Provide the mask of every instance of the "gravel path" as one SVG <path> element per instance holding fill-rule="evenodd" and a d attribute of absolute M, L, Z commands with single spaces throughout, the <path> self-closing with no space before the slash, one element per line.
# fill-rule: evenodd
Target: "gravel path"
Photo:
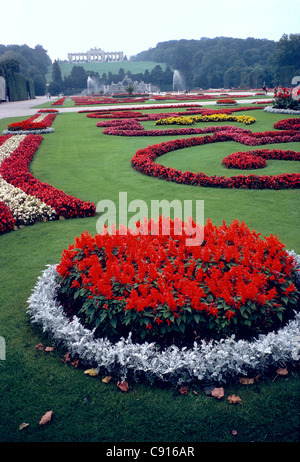
<path fill-rule="evenodd" d="M 31 116 L 37 113 L 37 106 L 49 102 L 49 98 L 45 96 L 39 96 L 34 99 L 22 101 L 10 102 L 0 102 L 0 119 L 21 116 L 19 117 Z M 92 109 L 96 111 L 100 109 L 111 109 L 120 106 L 105 106 L 102 105 L 98 106 L 91 106 L 83 107 L 79 106 L 69 107 L 63 108 L 58 106 L 53 108 L 60 110 L 58 112 L 76 112 L 87 109 Z M 251 99 L 239 100 L 239 103 L 248 103 L 250 104 L 254 101 L 260 101 L 256 98 Z M 205 101 L 199 101 L 198 104 L 203 105 L 207 105 L 212 104 L 213 101 L 207 100 Z M 174 105 L 174 106 L 187 104 L 184 102 L 175 102 L 173 103 L 168 103 L 168 106 Z M 141 106 L 139 105 L 130 106 L 126 105 L 127 108 L 131 107 L 137 109 Z M 163 108 L 165 104 L 161 103 L 157 103 L 156 106 L 161 105 Z M 58 98 L 52 98 L 52 101 L 54 101 Z M 149 104 L 149 109 L 151 106 Z"/>

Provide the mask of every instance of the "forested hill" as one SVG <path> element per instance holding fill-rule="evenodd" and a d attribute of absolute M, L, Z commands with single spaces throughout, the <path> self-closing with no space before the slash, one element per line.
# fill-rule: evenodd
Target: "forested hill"
<path fill-rule="evenodd" d="M 151 48 L 138 54 L 131 59 L 138 61 L 153 61 L 168 64 L 173 70 L 178 69 L 184 75 L 187 88 L 199 87 L 204 89 L 209 87 L 216 88 L 244 87 L 261 88 L 264 82 L 269 88 L 277 84 L 290 85 L 293 75 L 299 75 L 300 61 L 300 34 L 289 35 L 285 35 L 277 42 L 271 40 L 251 38 L 244 39 L 224 37 L 218 37 L 211 39 L 203 37 L 199 40 L 174 40 L 158 43 L 155 48 Z M 291 53 L 295 59 L 288 59 Z M 294 73 L 298 70 L 298 74 Z"/>

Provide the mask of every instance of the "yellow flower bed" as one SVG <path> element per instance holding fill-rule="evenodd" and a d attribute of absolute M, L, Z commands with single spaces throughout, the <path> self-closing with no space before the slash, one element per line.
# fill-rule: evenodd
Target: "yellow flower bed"
<path fill-rule="evenodd" d="M 229 121 L 241 123 L 248 125 L 255 123 L 256 119 L 253 117 L 244 115 L 240 116 L 231 115 L 223 114 L 214 114 L 210 115 L 206 115 L 182 117 L 173 117 L 163 118 L 156 121 L 155 125 L 174 125 L 172 124 L 180 125 L 191 125 L 195 123 L 202 122 L 227 122 Z"/>
<path fill-rule="evenodd" d="M 191 125 L 195 123 L 194 117 L 188 116 L 186 117 L 171 117 L 160 119 L 156 121 L 155 125 L 174 125 L 172 124 L 181 125 Z"/>

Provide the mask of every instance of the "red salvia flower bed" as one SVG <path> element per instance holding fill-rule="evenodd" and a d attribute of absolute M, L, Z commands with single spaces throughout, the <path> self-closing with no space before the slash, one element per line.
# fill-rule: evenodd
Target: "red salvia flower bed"
<path fill-rule="evenodd" d="M 151 220 L 138 224 L 135 233 L 124 230 L 109 234 L 104 232 L 93 237 L 87 232 L 76 238 L 74 243 L 65 250 L 57 267 L 60 287 L 59 299 L 70 316 L 78 315 L 84 323 L 100 335 L 115 338 L 132 332 L 135 339 L 156 338 L 179 338 L 192 339 L 195 334 L 205 337 L 219 337 L 235 334 L 241 337 L 278 328 L 294 311 L 299 295 L 295 285 L 295 273 L 294 262 L 276 236 L 263 237 L 236 220 L 229 227 L 225 223 L 217 228 L 209 219 L 204 228 L 204 239 L 201 245 L 187 247 L 185 223 L 181 228 L 182 234 L 178 233 L 178 222 L 169 219 L 170 233 L 154 232 L 163 229 L 167 219 L 161 218 L 156 224 Z"/>

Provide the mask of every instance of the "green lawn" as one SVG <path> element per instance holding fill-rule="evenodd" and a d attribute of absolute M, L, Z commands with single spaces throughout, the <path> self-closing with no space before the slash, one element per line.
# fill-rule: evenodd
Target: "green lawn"
<path fill-rule="evenodd" d="M 204 394 L 201 384 L 192 385 L 188 396 L 181 396 L 173 386 L 151 385 L 145 382 L 131 383 L 128 393 L 123 393 L 116 387 L 117 377 L 106 385 L 98 378 L 86 376 L 83 371 L 61 361 L 65 351 L 57 347 L 52 354 L 39 351 L 34 347 L 41 342 L 47 346 L 52 344 L 39 328 L 32 326 L 26 311 L 26 302 L 39 276 L 47 264 L 57 264 L 64 248 L 74 241 L 75 236 L 86 230 L 95 235 L 97 217 L 40 223 L 0 236 L 0 334 L 6 341 L 6 361 L 0 361 L 0 385 L 2 392 L 0 407 L 0 441 L 11 442 L 182 442 L 277 442 L 299 441 L 299 370 L 290 370 L 287 377 L 276 377 L 275 372 L 261 378 L 258 384 L 247 386 L 236 383 L 225 386 L 225 398 L 217 400 Z M 128 201 L 142 198 L 150 207 L 150 200 L 157 199 L 204 200 L 205 216 L 218 225 L 224 220 L 229 223 L 236 218 L 264 235 L 277 234 L 287 248 L 300 252 L 299 231 L 299 191 L 268 191 L 224 190 L 185 186 L 143 176 L 131 168 L 130 160 L 137 149 L 169 139 L 165 137 L 114 137 L 102 135 L 102 128 L 96 128 L 97 119 L 88 119 L 85 114 L 70 113 L 58 115 L 53 125 L 55 132 L 45 136 L 30 168 L 36 177 L 82 199 L 97 202 L 103 199 L 110 199 L 118 203 L 119 192 L 128 192 Z M 177 151 L 164 156 L 160 161 L 177 168 L 219 174 L 230 174 L 219 164 L 222 157 L 236 150 L 248 150 L 246 146 L 229 142 Z M 250 127 L 254 132 L 272 129 L 273 123 L 287 116 L 268 114 L 259 110 L 250 112 L 258 121 Z M 263 174 L 300 170 L 295 162 L 269 161 Z M 44 428 L 37 423 L 47 410 L 53 410 L 53 420 Z M 226 399 L 231 393 L 242 397 L 242 405 L 232 405 Z M 0 120 L 0 130 L 4 129 L 11 120 Z M 19 426 L 24 422 L 31 424 L 24 430 L 19 432 Z M 300 151 L 300 143 L 294 143 L 289 148 Z M 147 128 L 154 127 L 154 123 L 147 122 Z M 232 435 L 232 430 L 237 430 L 237 435 Z"/>

